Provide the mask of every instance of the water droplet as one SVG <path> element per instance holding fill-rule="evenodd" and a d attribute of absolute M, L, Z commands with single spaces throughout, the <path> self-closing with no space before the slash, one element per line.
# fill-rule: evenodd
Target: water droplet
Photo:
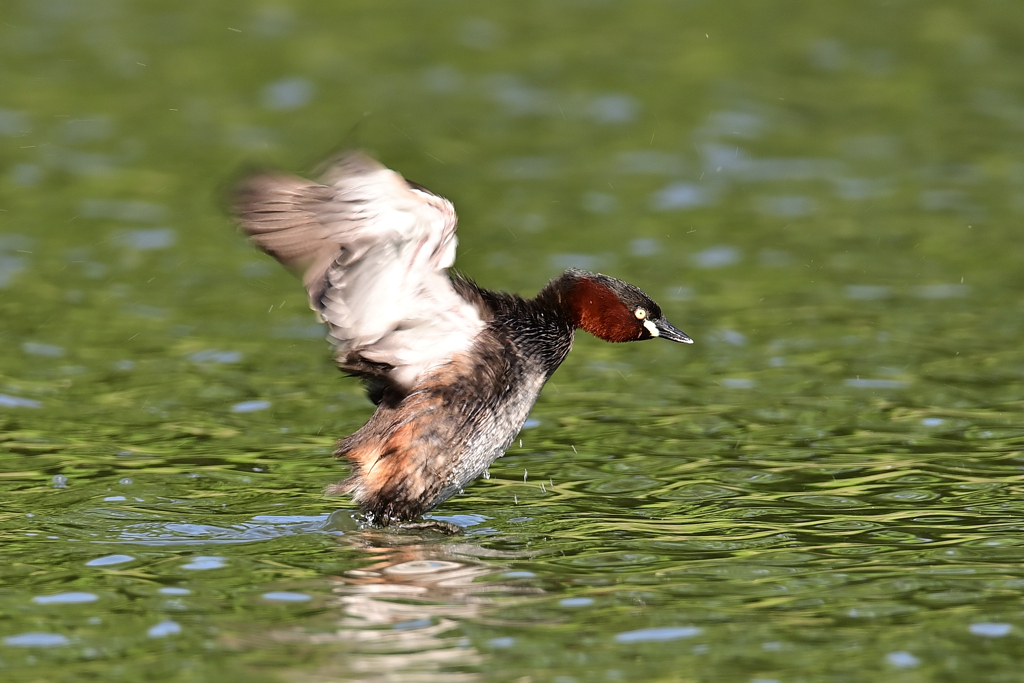
<path fill-rule="evenodd" d="M 485 480 L 489 480 L 491 475 L 490 474 L 489 470 L 485 469 L 482 474 L 482 475 Z"/>
<path fill-rule="evenodd" d="M 126 477 L 119 480 L 119 484 L 124 485 L 129 485 L 133 483 L 131 479 Z"/>
<path fill-rule="evenodd" d="M 67 477 L 63 475 L 55 475 L 52 479 L 53 484 L 55 488 L 67 488 Z"/>

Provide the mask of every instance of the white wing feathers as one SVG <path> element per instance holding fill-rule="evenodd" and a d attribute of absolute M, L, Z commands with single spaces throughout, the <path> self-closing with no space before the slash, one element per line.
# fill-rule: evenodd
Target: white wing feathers
<path fill-rule="evenodd" d="M 409 185 L 400 175 L 360 153 L 347 153 L 329 167 L 319 184 L 289 175 L 259 175 L 239 186 L 236 208 L 241 226 L 255 244 L 302 277 L 314 309 L 328 325 L 340 366 L 364 373 L 371 367 L 404 389 L 411 389 L 424 371 L 448 361 L 455 353 L 468 349 L 484 325 L 478 310 L 455 291 L 445 270 L 455 262 L 457 218 L 450 201 Z"/>

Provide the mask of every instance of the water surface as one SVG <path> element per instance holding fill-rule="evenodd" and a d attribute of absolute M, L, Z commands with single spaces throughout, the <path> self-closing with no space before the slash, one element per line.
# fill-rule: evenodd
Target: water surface
<path fill-rule="evenodd" d="M 1017 681 L 1024 631 L 1024 469 L 1021 222 L 1024 218 L 1024 31 L 1013 3 L 610 3 L 307 3 L 29 2 L 13 3 L 0 26 L 0 435 L 0 672 L 5 680 L 472 681 L 476 680 Z M 697 343 L 608 345 L 581 335 L 507 456 L 432 515 L 463 528 L 460 536 L 361 527 L 350 501 L 320 495 L 346 471 L 329 457 L 335 440 L 360 426 L 372 410 L 357 384 L 337 373 L 298 283 L 235 234 L 225 211 L 227 187 L 248 167 L 269 166 L 305 173 L 336 146 L 359 146 L 455 202 L 461 218 L 459 268 L 486 286 L 531 293 L 566 266 L 599 270 L 641 285 Z"/>

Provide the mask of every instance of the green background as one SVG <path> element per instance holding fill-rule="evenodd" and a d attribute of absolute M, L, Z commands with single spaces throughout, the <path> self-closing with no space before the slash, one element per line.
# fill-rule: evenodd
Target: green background
<path fill-rule="evenodd" d="M 1017 681 L 1024 626 L 1022 259 L 1019 237 L 1024 208 L 1024 30 L 1018 2 L 700 2 L 200 3 L 28 0 L 3 4 L 0 21 L 0 675 L 6 680 L 781 681 Z M 228 188 L 252 167 L 307 173 L 337 147 L 359 147 L 454 202 L 461 218 L 458 268 L 485 286 L 531 294 L 569 265 L 599 270 L 640 285 L 697 344 L 607 345 L 581 334 L 508 456 L 433 515 L 465 527 L 461 537 L 359 528 L 350 501 L 320 496 L 346 470 L 329 457 L 335 440 L 358 428 L 372 410 L 357 383 L 338 374 L 299 284 L 235 233 L 227 209 Z"/>

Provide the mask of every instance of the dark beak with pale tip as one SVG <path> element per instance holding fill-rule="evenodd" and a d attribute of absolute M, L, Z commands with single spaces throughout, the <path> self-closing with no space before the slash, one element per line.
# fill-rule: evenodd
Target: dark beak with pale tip
<path fill-rule="evenodd" d="M 693 340 L 685 333 L 677 328 L 666 320 L 664 316 L 652 321 L 658 332 L 657 336 L 674 342 L 692 344 Z"/>

